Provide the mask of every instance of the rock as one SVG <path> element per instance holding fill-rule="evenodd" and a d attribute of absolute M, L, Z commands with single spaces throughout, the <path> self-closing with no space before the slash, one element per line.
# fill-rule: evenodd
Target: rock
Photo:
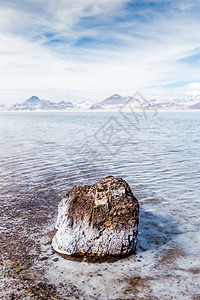
<path fill-rule="evenodd" d="M 121 178 L 116 178 L 112 176 L 108 176 L 99 182 L 93 185 L 76 186 L 69 191 L 67 195 L 63 198 L 58 207 L 58 216 L 56 226 L 57 232 L 53 238 L 52 243 L 53 248 L 58 252 L 64 254 L 78 256 L 125 256 L 134 252 L 136 248 L 137 237 L 139 217 L 139 205 L 137 200 L 134 196 L 128 184 Z"/>
<path fill-rule="evenodd" d="M 51 261 L 56 262 L 60 260 L 57 258 L 55 258 Z"/>

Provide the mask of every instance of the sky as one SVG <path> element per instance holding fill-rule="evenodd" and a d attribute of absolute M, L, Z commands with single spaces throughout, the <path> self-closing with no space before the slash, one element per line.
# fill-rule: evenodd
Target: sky
<path fill-rule="evenodd" d="M 93 102 L 102 100 L 114 93 L 119 93 L 123 95 L 131 95 L 138 91 L 148 98 L 166 99 L 187 97 L 200 94 L 200 0 L 194 0 L 151 0 L 98 0 L 0 0 L 0 104 L 9 104 L 24 101 L 31 96 L 35 95 L 43 99 L 58 100 L 89 101 Z"/>

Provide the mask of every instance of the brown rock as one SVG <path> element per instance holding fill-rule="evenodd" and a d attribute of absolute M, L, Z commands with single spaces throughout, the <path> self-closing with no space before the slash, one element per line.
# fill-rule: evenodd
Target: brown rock
<path fill-rule="evenodd" d="M 139 205 L 137 200 L 134 196 L 128 184 L 121 178 L 116 178 L 112 176 L 108 176 L 96 184 L 89 186 L 76 186 L 70 190 L 60 203 L 58 209 L 58 217 L 56 227 L 58 230 L 53 239 L 52 244 L 54 249 L 58 252 L 69 255 L 95 255 L 99 256 L 112 255 L 119 255 L 123 256 L 133 253 L 136 247 L 139 217 Z"/>

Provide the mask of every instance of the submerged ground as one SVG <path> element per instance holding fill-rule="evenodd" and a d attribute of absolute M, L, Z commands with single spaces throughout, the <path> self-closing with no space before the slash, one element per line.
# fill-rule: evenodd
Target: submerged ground
<path fill-rule="evenodd" d="M 0 293 L 2 299 L 171 299 L 199 299 L 199 276 L 200 270 L 198 257 L 184 251 L 184 247 L 191 243 L 191 247 L 199 246 L 197 238 L 187 233 L 183 238 L 175 222 L 163 218 L 155 217 L 141 208 L 141 219 L 139 241 L 137 254 L 112 263 L 91 263 L 66 260 L 54 252 L 51 246 L 51 239 L 54 233 L 53 226 L 55 222 L 56 210 L 60 197 L 50 186 L 47 192 L 41 192 L 36 189 L 22 192 L 20 186 L 16 187 L 9 191 L 5 189 L 4 194 L 9 196 L 6 202 L 1 204 L 1 214 L 4 220 L 0 242 L 1 254 L 1 278 Z M 177 234 L 177 239 L 182 239 L 187 244 L 180 246 L 172 237 L 172 233 Z M 156 204 L 156 198 L 150 200 Z"/>
<path fill-rule="evenodd" d="M 126 141 L 123 148 L 113 155 L 111 149 L 102 150 L 103 159 L 94 164 L 80 158 L 80 151 L 84 137 L 88 139 L 87 152 L 89 147 L 100 150 L 100 144 L 91 139 L 93 132 L 104 125 L 109 116 L 98 115 L 93 118 L 86 115 L 50 114 L 1 114 L 0 131 L 1 150 L 0 155 L 0 225 L 1 229 L 0 246 L 0 298 L 6 299 L 200 299 L 200 283 L 199 244 L 200 240 L 199 221 L 199 153 L 200 145 L 197 136 L 199 125 L 199 115 L 162 114 L 155 121 L 149 121 L 141 131 L 134 132 L 134 136 Z M 121 176 L 128 182 L 140 203 L 140 219 L 137 254 L 115 262 L 93 263 L 66 260 L 53 251 L 51 244 L 57 213 L 57 206 L 62 197 L 73 185 L 80 184 L 93 183 L 107 175 Z M 124 122 L 124 126 L 130 130 L 130 125 Z"/>

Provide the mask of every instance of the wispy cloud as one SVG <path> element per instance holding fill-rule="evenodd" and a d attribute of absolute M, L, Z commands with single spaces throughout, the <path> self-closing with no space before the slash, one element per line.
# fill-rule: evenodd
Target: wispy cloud
<path fill-rule="evenodd" d="M 1 85 L 4 89 L 4 93 L 0 94 L 0 102 L 4 101 L 5 90 L 62 90 L 81 89 L 92 90 L 96 89 L 103 90 L 144 90 L 153 86 L 163 87 L 156 90 L 169 92 L 169 86 L 174 84 L 178 86 L 182 82 L 186 84 L 199 81 L 200 19 L 199 21 L 200 5 L 199 1 L 191 1 L 181 0 L 177 2 L 170 0 L 163 1 L 153 0 L 137 0 L 133 1 L 119 0 L 104 0 L 100 1 L 88 0 L 79 1 L 75 0 L 36 0 L 28 1 L 0 0 L 0 75 Z"/>

